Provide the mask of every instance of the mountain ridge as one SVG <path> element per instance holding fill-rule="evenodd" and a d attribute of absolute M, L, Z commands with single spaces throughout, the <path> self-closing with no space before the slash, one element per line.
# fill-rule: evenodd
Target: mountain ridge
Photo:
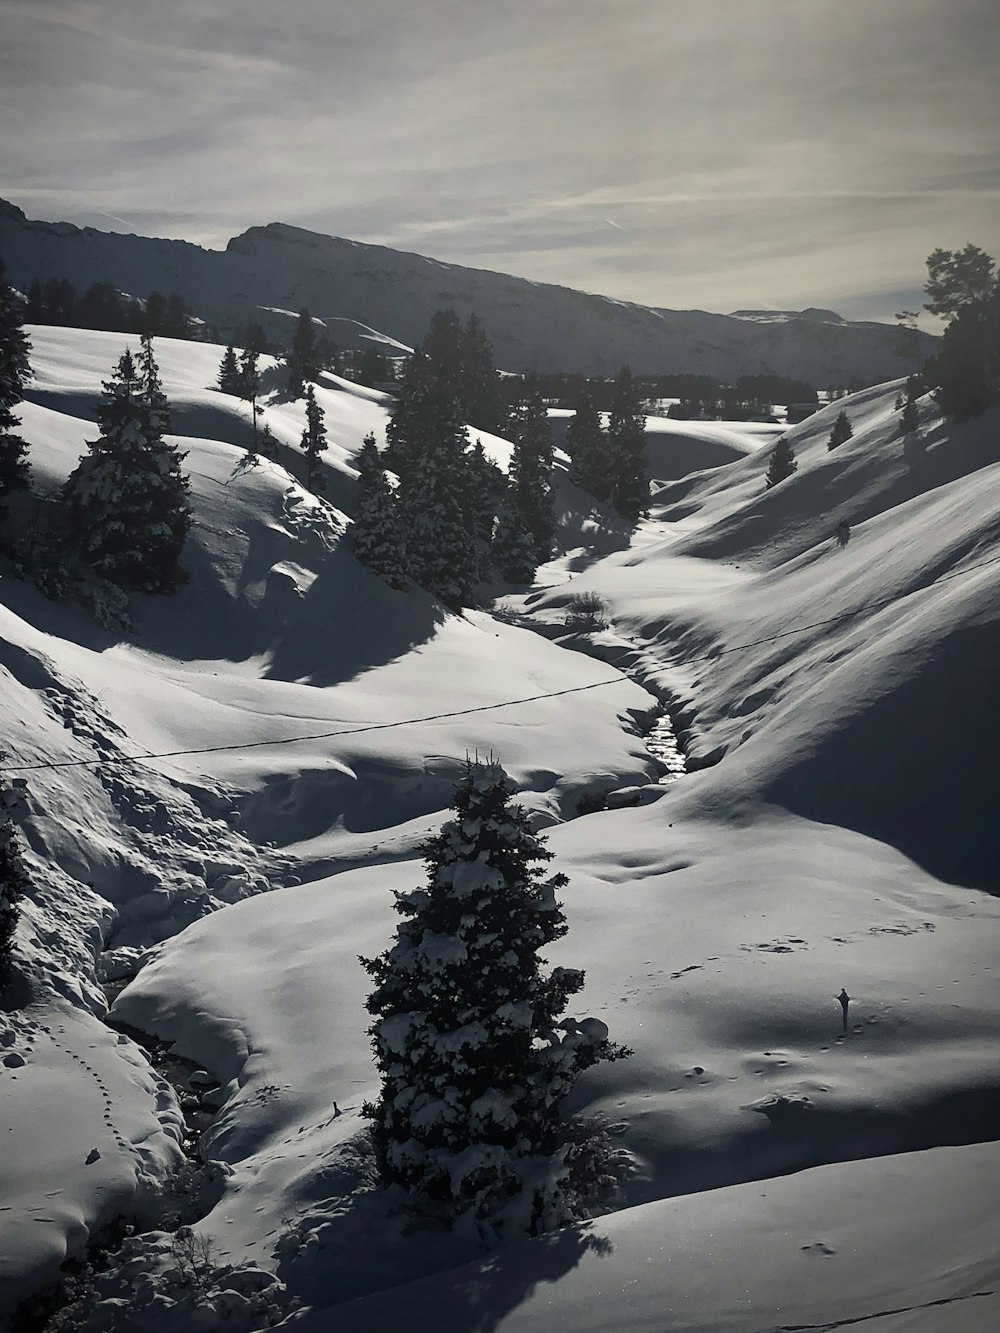
<path fill-rule="evenodd" d="M 81 288 L 104 281 L 141 296 L 153 288 L 176 290 L 225 337 L 248 319 L 258 319 L 272 337 L 284 340 L 290 331 L 287 312 L 308 307 L 315 316 L 361 322 L 410 347 L 421 339 L 435 310 L 452 306 L 463 318 L 475 311 L 491 336 L 498 365 L 512 371 L 559 371 L 608 376 L 626 362 L 638 373 L 701 373 L 728 381 L 749 374 L 779 373 L 822 386 L 896 377 L 919 366 L 938 341 L 921 331 L 910 335 L 911 356 L 901 356 L 896 328 L 876 323 L 848 321 L 816 306 L 802 312 L 739 312 L 733 315 L 649 306 L 325 234 L 279 222 L 251 226 L 228 242 L 225 250 L 210 250 L 187 241 L 99 231 L 95 228 L 31 220 L 15 205 L 0 199 L 0 249 L 11 281 L 25 289 L 33 279 L 68 278 Z"/>

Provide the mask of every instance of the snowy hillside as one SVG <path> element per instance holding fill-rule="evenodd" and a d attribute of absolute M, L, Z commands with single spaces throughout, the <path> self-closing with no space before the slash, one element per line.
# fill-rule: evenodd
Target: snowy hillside
<path fill-rule="evenodd" d="M 769 441 L 726 427 L 662 421 L 649 440 L 657 506 L 629 540 L 566 482 L 559 491 L 564 547 L 530 593 L 456 616 L 419 594 L 394 592 L 356 563 L 346 544 L 358 446 L 388 420 L 382 397 L 328 376 L 318 388 L 330 439 L 330 505 L 297 484 L 303 404 L 268 400 L 265 419 L 283 447 L 279 460 L 241 471 L 247 406 L 212 389 L 221 349 L 163 340 L 156 350 L 191 475 L 195 522 L 183 559 L 192 579 L 175 598 L 136 600 L 134 635 L 114 635 L 6 574 L 0 581 L 0 744 L 9 777 L 28 780 L 19 817 L 36 887 L 18 938 L 27 978 L 0 1021 L 0 1112 L 16 1150 L 0 1156 L 0 1318 L 122 1213 L 140 1230 L 97 1284 L 87 1331 L 267 1326 L 379 1330 L 757 1330 L 851 1324 L 928 1333 L 989 1328 L 1000 1312 L 1000 1231 L 996 1219 L 1000 901 L 993 845 L 1000 512 L 997 412 L 955 429 L 922 399 L 919 437 L 903 443 L 891 384 L 839 403 L 791 430 L 799 471 L 765 493 Z M 371 983 L 356 959 L 386 947 L 394 924 L 391 892 L 421 883 L 417 843 L 439 824 L 467 752 L 499 754 L 565 873 L 568 932 L 549 960 L 588 971 L 576 1013 L 598 1015 L 635 1054 L 584 1075 L 574 1105 L 610 1124 L 627 1161 L 611 1212 L 591 1224 L 485 1253 L 473 1241 L 412 1226 L 395 1199 L 376 1189 L 361 1104 L 378 1090 L 363 1002 Z M 122 336 L 32 328 L 35 380 L 21 414 L 37 478 L 55 486 L 92 436 L 91 412 Z M 688 774 L 665 786 L 641 734 L 665 702 L 688 754 Z M 585 637 L 564 632 L 568 598 L 588 590 L 605 598 L 612 625 Z M 169 1214 L 195 1224 L 201 1287 L 171 1285 L 181 1261 Z M 846 406 L 855 438 L 828 452 L 832 416 Z M 139 1040 L 172 1043 L 171 1065 L 149 1066 Z M 196 1121 L 203 1160 L 176 1184 Z M 580 815 L 580 799 L 598 792 L 611 808 Z M 846 1023 L 834 997 L 843 986 L 852 998 Z M 846 549 L 832 539 L 841 518 L 851 525 Z"/>
<path fill-rule="evenodd" d="M 850 322 L 823 310 L 761 322 L 726 315 L 648 307 L 321 234 L 278 223 L 254 227 L 231 240 L 223 253 L 185 243 L 28 220 L 16 206 L 0 199 L 0 248 L 10 280 L 25 290 L 34 278 L 69 278 L 81 291 L 95 283 L 109 281 L 136 296 L 154 289 L 179 292 L 206 321 L 226 330 L 259 318 L 273 337 L 286 340 L 295 314 L 303 306 L 329 324 L 332 338 L 346 345 L 368 340 L 370 329 L 399 346 L 413 347 L 424 335 L 433 312 L 452 306 L 462 318 L 475 311 L 490 334 L 498 364 L 507 370 L 566 371 L 607 377 L 627 362 L 636 373 L 703 373 L 730 380 L 740 375 L 776 372 L 822 386 L 891 377 L 915 368 L 932 352 L 937 340 L 924 333 L 914 335 L 911 361 L 899 360 L 896 328 L 874 323 Z"/>

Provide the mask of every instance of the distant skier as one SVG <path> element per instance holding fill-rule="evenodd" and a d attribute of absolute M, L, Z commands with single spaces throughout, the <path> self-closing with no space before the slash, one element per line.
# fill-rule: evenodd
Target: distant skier
<path fill-rule="evenodd" d="M 842 1008 L 842 1012 L 843 1032 L 846 1034 L 848 1030 L 848 1010 L 851 997 L 847 993 L 843 986 L 840 994 L 835 997 L 839 1002 Z"/>
<path fill-rule="evenodd" d="M 836 529 L 835 537 L 837 544 L 840 549 L 846 548 L 850 538 L 850 527 L 846 520 L 841 520 Z"/>

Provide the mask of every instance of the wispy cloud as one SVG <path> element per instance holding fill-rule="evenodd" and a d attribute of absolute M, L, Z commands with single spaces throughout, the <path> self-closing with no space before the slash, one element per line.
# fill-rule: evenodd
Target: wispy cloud
<path fill-rule="evenodd" d="M 4 193 L 44 216 L 92 219 L 102 211 L 129 225 L 218 245 L 249 224 L 277 219 L 638 300 L 716 308 L 841 302 L 848 314 L 901 289 L 918 296 L 924 257 L 934 245 L 1000 244 L 1000 167 L 995 138 L 995 78 L 1000 42 L 993 0 L 754 0 L 451 0 L 350 0 L 213 0 L 48 1 L 7 0 L 0 63 L 0 110 L 7 130 Z"/>

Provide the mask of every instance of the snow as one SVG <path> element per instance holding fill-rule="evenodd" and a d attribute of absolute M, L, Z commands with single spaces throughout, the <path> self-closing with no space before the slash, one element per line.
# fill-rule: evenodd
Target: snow
<path fill-rule="evenodd" d="M 396 593 L 357 565 L 346 546 L 356 453 L 367 430 L 384 431 L 385 403 L 329 378 L 318 389 L 331 431 L 332 505 L 307 495 L 278 460 L 237 474 L 242 406 L 211 389 L 222 348 L 164 342 L 156 347 L 167 396 L 180 401 L 196 521 L 183 558 L 192 582 L 173 599 L 135 600 L 135 634 L 115 636 L 7 575 L 0 582 L 0 743 L 10 767 L 81 760 L 81 767 L 31 770 L 23 831 L 36 888 L 18 939 L 26 981 L 17 1005 L 0 1013 L 0 1077 L 0 1111 L 18 1148 L 0 1159 L 0 1316 L 120 1211 L 156 1226 L 156 1197 L 180 1157 L 178 1100 L 129 1039 L 107 1029 L 94 958 L 108 942 L 102 974 L 143 965 L 112 1006 L 116 1021 L 166 1040 L 220 1085 L 204 1153 L 221 1164 L 197 1230 L 224 1263 L 272 1272 L 304 1305 L 288 1327 L 463 1329 L 760 1330 L 866 1319 L 880 1330 L 980 1330 L 1000 1315 L 995 1204 L 997 1071 L 999 897 L 994 844 L 1000 494 L 996 412 L 956 428 L 923 399 L 917 441 L 899 435 L 895 383 L 841 400 L 789 431 L 800 469 L 765 493 L 768 444 L 727 424 L 724 464 L 664 478 L 652 515 L 630 539 L 561 482 L 565 546 L 529 594 L 505 597 L 499 611 L 447 615 L 420 592 Z M 570 927 L 547 961 L 587 973 L 563 1042 L 607 1033 L 634 1053 L 583 1075 L 572 1105 L 605 1120 L 625 1158 L 618 1196 L 593 1223 L 483 1254 L 474 1238 L 411 1228 L 397 1198 L 374 1189 L 361 1105 L 378 1093 L 364 1002 L 372 984 L 359 963 L 390 945 L 395 892 L 421 891 L 420 841 L 439 826 L 468 753 L 498 755 L 548 839 Z M 36 474 L 52 484 L 69 474 L 93 428 L 86 415 L 123 344 L 120 335 L 33 329 L 37 381 L 22 412 Z M 635 722 L 667 699 L 694 771 L 662 789 Z M 566 602 L 585 590 L 606 600 L 611 628 L 588 636 L 565 634 Z M 302 406 L 268 399 L 264 413 L 294 468 Z M 576 816 L 584 792 L 653 793 L 647 803 Z M 825 439 L 844 408 L 856 434 L 832 453 Z M 651 448 L 666 450 L 696 423 L 664 422 Z M 154 1274 L 170 1261 L 163 1239 L 143 1241 Z M 486 867 L 469 865 L 469 892 L 487 882 Z M 846 550 L 832 540 L 841 517 L 851 524 Z M 502 1121 L 502 1102 L 485 1100 L 482 1114 Z M 845 1033 L 836 994 L 852 996 Z"/>

